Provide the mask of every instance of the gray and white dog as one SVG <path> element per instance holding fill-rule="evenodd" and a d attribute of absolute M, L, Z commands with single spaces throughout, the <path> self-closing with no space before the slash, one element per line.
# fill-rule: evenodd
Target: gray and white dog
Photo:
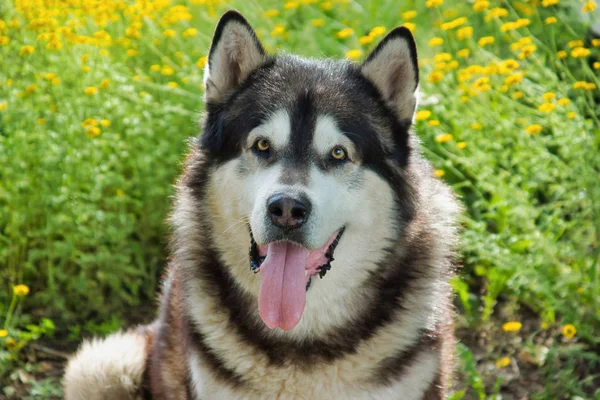
<path fill-rule="evenodd" d="M 391 31 L 361 65 L 347 61 L 313 60 L 290 55 L 268 56 L 248 22 L 238 13 L 230 10 L 219 21 L 210 50 L 205 75 L 207 111 L 202 135 L 191 147 L 184 172 L 179 181 L 170 222 L 172 226 L 171 257 L 164 283 L 159 317 L 153 324 L 84 344 L 68 365 L 65 377 L 66 399 L 444 399 L 452 367 L 453 340 L 450 280 L 459 207 L 450 189 L 433 175 L 431 166 L 420 154 L 419 142 L 411 129 L 417 102 L 418 70 L 416 47 L 410 31 L 402 26 Z"/>

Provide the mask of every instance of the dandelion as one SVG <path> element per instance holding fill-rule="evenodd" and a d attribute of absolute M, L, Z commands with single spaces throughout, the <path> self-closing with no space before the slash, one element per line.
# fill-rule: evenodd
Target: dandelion
<path fill-rule="evenodd" d="M 473 10 L 477 12 L 481 12 L 486 10 L 489 6 L 489 1 L 483 0 L 477 0 L 473 5 Z"/>
<path fill-rule="evenodd" d="M 89 65 L 83 65 L 85 66 L 81 66 L 83 67 L 81 68 L 84 73 L 87 73 L 91 71 L 91 67 L 87 66 Z"/>
<path fill-rule="evenodd" d="M 155 65 L 151 65 L 150 70 L 154 72 L 157 72 L 161 70 L 161 66 L 158 64 L 153 64 Z"/>
<path fill-rule="evenodd" d="M 324 11 L 328 11 L 332 10 L 333 6 L 333 3 L 328 1 L 327 2 L 323 2 L 320 6 Z"/>
<path fill-rule="evenodd" d="M 592 83 L 586 83 L 585 87 L 583 88 L 586 90 L 591 91 L 596 89 L 596 84 Z"/>
<path fill-rule="evenodd" d="M 465 27 L 456 31 L 456 35 L 458 40 L 463 40 L 472 37 L 473 32 L 473 28 L 471 27 Z"/>
<path fill-rule="evenodd" d="M 104 127 L 107 127 L 111 125 L 111 121 L 106 119 L 102 119 L 100 122 L 100 125 Z"/>
<path fill-rule="evenodd" d="M 0 35 L 0 46 L 3 46 L 9 44 L 10 40 L 10 37 L 6 36 L 4 36 Z"/>
<path fill-rule="evenodd" d="M 576 335 L 577 331 L 576 327 L 575 326 L 571 324 L 567 324 L 562 327 L 562 334 L 565 338 L 570 339 L 571 339 Z"/>
<path fill-rule="evenodd" d="M 365 45 L 371 43 L 374 39 L 374 38 L 368 35 L 364 36 L 363 36 L 358 39 L 360 44 Z"/>
<path fill-rule="evenodd" d="M 434 56 L 434 61 L 437 62 L 447 62 L 451 60 L 452 59 L 452 55 L 448 53 L 440 53 Z"/>
<path fill-rule="evenodd" d="M 455 19 L 452 21 L 445 23 L 442 24 L 441 27 L 442 30 L 449 30 L 454 29 L 460 26 L 465 24 L 467 22 L 467 18 L 465 17 L 462 17 Z"/>
<path fill-rule="evenodd" d="M 431 111 L 427 110 L 421 110 L 416 113 L 415 118 L 418 121 L 422 121 L 428 119 L 431 115 L 432 114 Z"/>
<path fill-rule="evenodd" d="M 5 344 L 4 342 L 6 348 L 10 351 L 16 349 L 17 345 L 17 344 L 16 340 L 12 338 L 8 338 L 7 340 L 6 338 Z"/>
<path fill-rule="evenodd" d="M 86 129 L 85 132 L 86 135 L 91 138 L 94 138 L 100 135 L 101 131 L 99 127 L 94 126 Z"/>
<path fill-rule="evenodd" d="M 161 72 L 162 75 L 169 76 L 173 75 L 175 71 L 174 70 L 173 68 L 167 65 L 166 65 L 162 67 Z"/>
<path fill-rule="evenodd" d="M 570 104 L 570 100 L 567 98 L 562 98 L 557 101 L 557 103 L 558 105 L 565 106 Z"/>
<path fill-rule="evenodd" d="M 504 82 L 506 85 L 511 86 L 520 83 L 522 80 L 522 74 L 520 73 L 514 73 L 507 77 Z"/>
<path fill-rule="evenodd" d="M 200 57 L 195 64 L 197 68 L 201 68 L 200 69 L 204 68 L 208 60 L 206 56 L 202 56 L 204 57 Z"/>
<path fill-rule="evenodd" d="M 484 92 L 491 90 L 491 86 L 489 83 L 489 78 L 485 77 L 481 77 L 476 80 L 472 87 L 477 90 Z"/>
<path fill-rule="evenodd" d="M 30 290 L 29 287 L 23 284 L 20 284 L 13 287 L 13 294 L 19 297 L 23 297 L 29 294 Z"/>
<path fill-rule="evenodd" d="M 466 142 L 462 141 L 464 142 L 458 142 L 456 145 L 458 149 L 462 149 L 466 148 Z"/>
<path fill-rule="evenodd" d="M 169 83 L 168 81 L 168 86 L 172 88 L 178 88 L 178 86 L 179 86 L 177 82 L 171 81 Z"/>
<path fill-rule="evenodd" d="M 148 94 L 148 93 L 144 91 L 141 91 L 139 94 L 140 97 L 143 98 L 149 95 Z"/>
<path fill-rule="evenodd" d="M 588 1 L 583 5 L 582 10 L 584 13 L 588 13 L 594 11 L 596 7 L 596 5 L 595 1 Z"/>
<path fill-rule="evenodd" d="M 503 357 L 499 359 L 498 359 L 495 364 L 497 368 L 504 368 L 511 364 L 510 363 L 511 361 L 509 357 Z"/>
<path fill-rule="evenodd" d="M 311 25 L 314 27 L 321 27 L 325 25 L 325 20 L 321 18 L 317 19 L 312 19 L 311 21 Z"/>
<path fill-rule="evenodd" d="M 32 94 L 37 91 L 38 87 L 37 85 L 33 84 L 29 85 L 25 88 L 25 93 L 28 95 Z"/>
<path fill-rule="evenodd" d="M 176 31 L 172 29 L 168 29 L 164 31 L 162 33 L 164 37 L 172 38 L 176 36 Z"/>
<path fill-rule="evenodd" d="M 374 38 L 383 35 L 386 31 L 386 27 L 382 26 L 376 26 L 369 32 L 369 36 L 373 37 Z"/>
<path fill-rule="evenodd" d="M 600 69 L 600 62 L 597 61 L 593 63 L 593 68 L 596 69 Z"/>
<path fill-rule="evenodd" d="M 568 118 L 572 119 L 576 118 L 576 113 L 574 112 L 569 112 L 567 115 Z"/>
<path fill-rule="evenodd" d="M 600 47 L 600 38 L 596 39 L 592 39 L 592 46 L 595 47 Z"/>
<path fill-rule="evenodd" d="M 438 37 L 432 37 L 434 38 L 430 39 L 428 43 L 430 47 L 441 46 L 444 42 L 444 40 L 442 38 Z"/>
<path fill-rule="evenodd" d="M 276 24 L 274 28 L 271 32 L 271 36 L 273 36 L 274 37 L 283 35 L 285 32 L 285 26 L 281 24 Z"/>
<path fill-rule="evenodd" d="M 520 99 L 524 97 L 524 93 L 521 91 L 516 91 L 510 96 L 514 99 Z"/>
<path fill-rule="evenodd" d="M 284 9 L 288 10 L 298 8 L 299 4 L 297 2 L 293 1 L 289 1 L 285 3 L 284 8 Z"/>
<path fill-rule="evenodd" d="M 24 56 L 33 54 L 35 52 L 35 48 L 34 47 L 30 45 L 25 45 L 27 46 L 24 46 L 20 49 L 19 56 Z"/>
<path fill-rule="evenodd" d="M 557 58 L 561 59 L 565 59 L 567 56 L 568 55 L 566 51 L 564 50 L 562 50 L 557 52 Z"/>
<path fill-rule="evenodd" d="M 346 53 L 346 57 L 350 59 L 357 59 L 362 55 L 362 51 L 358 49 L 352 49 Z"/>
<path fill-rule="evenodd" d="M 446 133 L 444 134 L 443 134 L 436 136 L 435 141 L 439 143 L 445 143 L 450 141 L 453 139 L 453 135 L 451 134 Z"/>
<path fill-rule="evenodd" d="M 428 123 L 429 126 L 436 127 L 440 125 L 440 121 L 438 120 L 430 120 Z"/>
<path fill-rule="evenodd" d="M 265 11 L 264 15 L 268 18 L 273 18 L 277 17 L 280 13 L 278 10 L 274 9 L 270 9 L 266 11 Z"/>
<path fill-rule="evenodd" d="M 559 0 L 542 0 L 542 6 L 545 7 L 549 7 L 553 5 L 555 5 L 559 3 Z"/>
<path fill-rule="evenodd" d="M 578 48 L 574 48 L 571 52 L 571 56 L 575 58 L 587 57 L 590 53 L 590 50 L 586 48 L 582 47 L 576 47 Z"/>
<path fill-rule="evenodd" d="M 87 128 L 95 126 L 99 123 L 98 122 L 96 119 L 88 118 L 81 123 L 82 127 Z"/>
<path fill-rule="evenodd" d="M 482 126 L 481 124 L 477 122 L 474 122 L 470 124 L 470 127 L 475 130 L 479 130 L 483 127 Z"/>
<path fill-rule="evenodd" d="M 485 18 L 485 21 L 488 22 L 492 20 L 494 18 L 499 18 L 506 17 L 508 14 L 508 10 L 498 7 L 496 8 L 490 9 Z"/>
<path fill-rule="evenodd" d="M 470 50 L 466 48 L 464 49 L 462 49 L 457 52 L 457 57 L 464 58 L 468 58 L 469 54 L 470 54 Z"/>
<path fill-rule="evenodd" d="M 340 30 L 336 35 L 338 39 L 345 39 L 353 35 L 354 31 L 352 28 L 347 28 Z"/>
<path fill-rule="evenodd" d="M 403 12 L 401 15 L 403 20 L 408 21 L 413 19 L 416 18 L 417 14 L 418 13 L 414 10 L 410 10 L 410 11 Z"/>
<path fill-rule="evenodd" d="M 558 21 L 556 17 L 552 16 L 550 17 L 548 17 L 544 20 L 545 24 L 549 25 L 552 24 L 556 23 Z"/>
<path fill-rule="evenodd" d="M 434 171 L 433 176 L 440 178 L 444 176 L 445 175 L 445 171 L 441 169 L 438 169 Z"/>
<path fill-rule="evenodd" d="M 37 122 L 37 124 L 41 125 L 45 125 L 47 121 L 46 120 L 45 118 L 38 118 L 36 122 Z"/>
<path fill-rule="evenodd" d="M 492 44 L 495 42 L 495 38 L 491 36 L 485 36 L 487 37 L 483 37 L 478 40 L 478 44 L 480 47 L 484 47 L 485 45 Z"/>
<path fill-rule="evenodd" d="M 8 336 L 8 331 L 3 329 L 0 329 L 0 338 L 3 338 Z"/>
<path fill-rule="evenodd" d="M 503 331 L 508 332 L 518 332 L 522 327 L 522 323 L 517 321 L 511 321 L 502 325 L 502 327 Z"/>
<path fill-rule="evenodd" d="M 99 89 L 103 89 L 107 88 L 110 84 L 110 79 L 105 79 L 98 85 Z"/>
<path fill-rule="evenodd" d="M 542 105 L 538 106 L 538 110 L 542 112 L 544 112 L 548 114 L 552 112 L 554 110 L 555 106 L 553 103 L 543 103 Z"/>
<path fill-rule="evenodd" d="M 582 40 L 573 40 L 568 42 L 568 46 L 569 48 L 582 47 L 584 46 L 584 41 Z"/>
<path fill-rule="evenodd" d="M 192 37 L 197 35 L 197 29 L 193 28 L 187 28 L 182 34 L 183 37 L 186 38 Z"/>
<path fill-rule="evenodd" d="M 8 106 L 8 104 L 5 100 L 4 102 L 0 102 L 0 112 L 6 110 Z"/>
<path fill-rule="evenodd" d="M 434 71 L 429 75 L 428 80 L 429 82 L 436 83 L 440 82 L 443 79 L 444 75 L 442 72 L 436 71 Z"/>
<path fill-rule="evenodd" d="M 426 3 L 426 7 L 429 8 L 436 8 L 442 5 L 444 1 L 442 0 L 427 0 Z"/>
<path fill-rule="evenodd" d="M 542 126 L 539 124 L 532 124 L 525 129 L 526 132 L 531 135 L 535 135 L 539 134 L 542 130 Z"/>
<path fill-rule="evenodd" d="M 410 22 L 407 22 L 402 25 L 407 28 L 410 32 L 414 34 L 416 29 L 416 25 L 415 24 Z"/>
<path fill-rule="evenodd" d="M 520 58 L 521 60 L 530 56 L 534 53 L 537 48 L 535 45 L 526 45 L 528 46 L 524 46 L 521 50 L 521 52 L 518 56 L 519 60 Z"/>
<path fill-rule="evenodd" d="M 556 94 L 552 92 L 547 92 L 542 95 L 542 99 L 547 102 L 551 101 L 552 100 L 556 97 Z"/>
<path fill-rule="evenodd" d="M 92 86 L 88 87 L 84 90 L 85 95 L 92 96 L 97 94 L 98 90 L 96 87 Z"/>

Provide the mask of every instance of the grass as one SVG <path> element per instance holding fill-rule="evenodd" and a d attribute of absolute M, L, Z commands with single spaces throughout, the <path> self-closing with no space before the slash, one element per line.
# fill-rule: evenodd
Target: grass
<path fill-rule="evenodd" d="M 77 2 L 6 0 L 0 10 L 0 288 L 0 386 L 7 397 L 18 395 L 24 376 L 44 376 L 34 344 L 111 332 L 141 317 L 137 311 L 152 302 L 165 260 L 166 227 L 163 223 L 188 138 L 198 134 L 197 121 L 202 108 L 202 70 L 216 20 L 227 8 L 237 8 L 246 15 L 269 51 L 288 51 L 314 57 L 348 57 L 361 61 L 391 27 L 404 24 L 413 30 L 419 45 L 422 97 L 415 128 L 438 175 L 452 185 L 465 206 L 461 247 L 461 274 L 453 283 L 457 296 L 460 369 L 453 399 L 527 395 L 531 398 L 600 398 L 600 338 L 600 184 L 600 119 L 600 39 L 589 37 L 588 27 L 600 14 L 586 2 L 574 1 L 428 1 L 300 1 L 296 2 L 188 0 Z M 55 381 L 33 379 L 25 384 L 39 398 L 60 397 Z M 523 323 L 517 332 L 505 332 L 501 326 L 510 320 Z M 29 294 L 13 293 L 14 285 L 27 284 Z M 577 329 L 573 336 L 562 328 L 569 323 Z"/>

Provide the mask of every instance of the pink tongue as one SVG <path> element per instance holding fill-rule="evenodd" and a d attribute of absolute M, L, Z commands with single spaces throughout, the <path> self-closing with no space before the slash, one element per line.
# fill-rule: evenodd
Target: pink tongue
<path fill-rule="evenodd" d="M 259 312 L 262 319 L 267 326 L 272 329 L 278 327 L 284 330 L 289 330 L 295 327 L 300 320 L 305 307 L 306 295 L 306 288 L 305 269 L 309 252 L 308 250 L 288 242 L 280 242 L 268 244 L 266 258 L 260 266 L 260 271 L 262 278 L 259 294 Z"/>

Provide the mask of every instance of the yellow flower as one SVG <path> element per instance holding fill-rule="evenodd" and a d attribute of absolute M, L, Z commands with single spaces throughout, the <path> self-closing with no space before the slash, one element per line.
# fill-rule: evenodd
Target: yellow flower
<path fill-rule="evenodd" d="M 20 284 L 13 287 L 13 293 L 17 296 L 22 297 L 27 295 L 30 291 L 29 287 L 23 284 Z"/>
<path fill-rule="evenodd" d="M 100 122 L 100 125 L 104 127 L 107 127 L 111 125 L 111 121 L 106 119 L 102 119 Z"/>
<path fill-rule="evenodd" d="M 332 2 L 328 1 L 321 3 L 320 8 L 326 11 L 332 10 L 333 6 Z"/>
<path fill-rule="evenodd" d="M 487 37 L 483 37 L 478 40 L 478 44 L 481 48 L 482 47 L 488 44 L 492 44 L 495 42 L 495 38 L 491 36 L 485 36 Z"/>
<path fill-rule="evenodd" d="M 100 89 L 104 89 L 108 87 L 110 84 L 110 79 L 105 79 L 98 85 Z"/>
<path fill-rule="evenodd" d="M 511 364 L 510 363 L 511 361 L 509 357 L 503 357 L 499 359 L 498 359 L 495 364 L 497 368 L 504 368 Z"/>
<path fill-rule="evenodd" d="M 462 149 L 466 148 L 466 142 L 462 141 L 464 142 L 458 142 L 456 145 L 458 149 Z"/>
<path fill-rule="evenodd" d="M 488 22 L 497 17 L 498 18 L 506 17 L 508 14 L 508 10 L 498 7 L 496 8 L 490 9 L 485 18 L 485 21 Z"/>
<path fill-rule="evenodd" d="M 27 94 L 32 94 L 37 91 L 38 88 L 37 85 L 33 84 L 29 85 L 25 88 L 26 95 Z"/>
<path fill-rule="evenodd" d="M 489 6 L 489 1 L 483 0 L 478 0 L 474 3 L 473 8 L 473 10 L 477 12 L 481 12 L 486 10 Z"/>
<path fill-rule="evenodd" d="M 139 96 L 143 98 L 147 96 L 148 94 L 147 92 L 143 91 L 142 90 L 139 94 Z"/>
<path fill-rule="evenodd" d="M 382 26 L 376 26 L 369 32 L 369 36 L 374 37 L 374 38 L 383 35 L 386 31 L 386 27 Z"/>
<path fill-rule="evenodd" d="M 519 83 L 522 81 L 522 77 L 523 77 L 521 73 L 515 73 L 513 74 L 512 74 L 506 78 L 505 79 L 505 84 L 511 86 Z"/>
<path fill-rule="evenodd" d="M 590 50 L 583 47 L 576 47 L 578 48 L 574 48 L 571 52 L 571 56 L 575 58 L 579 58 L 588 56 L 590 54 Z"/>
<path fill-rule="evenodd" d="M 351 28 L 346 28 L 341 30 L 336 34 L 337 38 L 341 39 L 345 39 L 351 36 L 354 32 L 355 31 Z"/>
<path fill-rule="evenodd" d="M 513 321 L 503 324 L 502 327 L 503 331 L 508 332 L 518 332 L 522 327 L 522 323 L 517 321 Z"/>
<path fill-rule="evenodd" d="M 157 72 L 161 70 L 161 66 L 158 64 L 153 64 L 155 65 L 151 65 L 150 70 L 154 72 Z"/>
<path fill-rule="evenodd" d="M 538 106 L 538 110 L 544 112 L 548 114 L 552 112 L 554 110 L 555 106 L 553 103 L 543 103 L 542 105 Z"/>
<path fill-rule="evenodd" d="M 472 37 L 473 32 L 473 28 L 471 27 L 465 27 L 456 31 L 456 35 L 458 40 L 463 40 Z"/>
<path fill-rule="evenodd" d="M 471 51 L 467 48 L 463 48 L 465 49 L 462 49 L 457 52 L 457 56 L 463 58 L 467 58 L 469 56 L 470 52 Z"/>
<path fill-rule="evenodd" d="M 358 49 L 352 49 L 346 53 L 346 57 L 352 59 L 357 59 L 362 55 L 362 51 Z"/>
<path fill-rule="evenodd" d="M 265 11 L 264 15 L 269 18 L 273 18 L 277 17 L 280 13 L 278 10 L 274 9 L 270 9 L 266 11 Z"/>
<path fill-rule="evenodd" d="M 427 0 L 426 3 L 426 7 L 429 8 L 434 8 L 438 7 L 442 5 L 444 1 L 442 0 Z"/>
<path fill-rule="evenodd" d="M 481 77 L 480 79 L 479 77 L 471 87 L 482 92 L 485 92 L 491 90 L 491 86 L 489 83 L 490 81 L 488 77 Z"/>
<path fill-rule="evenodd" d="M 568 47 L 570 48 L 579 47 L 583 47 L 584 45 L 584 41 L 582 40 L 573 40 L 568 42 Z"/>
<path fill-rule="evenodd" d="M 293 1 L 289 1 L 285 3 L 284 8 L 284 9 L 288 10 L 290 9 L 294 9 L 298 7 L 300 5 L 297 2 Z"/>
<path fill-rule="evenodd" d="M 524 93 L 521 91 L 516 91 L 510 96 L 514 99 L 520 99 L 524 97 Z"/>
<path fill-rule="evenodd" d="M 178 88 L 178 86 L 179 86 L 177 82 L 171 81 L 169 83 L 168 81 L 168 86 L 172 88 Z"/>
<path fill-rule="evenodd" d="M 596 89 L 596 84 L 592 83 L 586 83 L 585 87 L 583 88 L 586 90 L 591 91 Z"/>
<path fill-rule="evenodd" d="M 37 124 L 42 125 L 46 124 L 46 122 L 47 122 L 45 118 L 38 118 L 37 120 Z"/>
<path fill-rule="evenodd" d="M 99 136 L 101 132 L 100 128 L 94 126 L 86 129 L 85 132 L 87 136 L 93 138 Z"/>
<path fill-rule="evenodd" d="M 408 21 L 413 19 L 416 18 L 417 14 L 418 13 L 414 10 L 408 10 L 410 11 L 403 12 L 401 15 L 403 20 Z"/>
<path fill-rule="evenodd" d="M 3 329 L 0 329 L 0 338 L 3 338 L 8 336 L 8 331 Z"/>
<path fill-rule="evenodd" d="M 163 31 L 163 35 L 164 37 L 168 37 L 172 38 L 176 36 L 176 31 L 171 29 L 166 29 L 168 30 Z"/>
<path fill-rule="evenodd" d="M 443 134 L 436 136 L 435 140 L 439 143 L 445 143 L 452 140 L 454 135 L 446 133 L 444 134 Z"/>
<path fill-rule="evenodd" d="M 443 177 L 445 175 L 445 171 L 440 169 L 438 169 L 434 171 L 433 175 L 436 177 Z"/>
<path fill-rule="evenodd" d="M 442 30 L 449 30 L 454 29 L 460 26 L 465 24 L 468 21 L 466 17 L 460 17 L 446 23 L 444 23 L 440 26 Z"/>
<path fill-rule="evenodd" d="M 483 127 L 482 126 L 481 124 L 477 122 L 474 122 L 470 124 L 470 127 L 475 130 L 479 130 Z"/>
<path fill-rule="evenodd" d="M 4 102 L 0 102 L 0 111 L 3 111 L 7 109 L 8 105 L 8 104 L 5 100 Z"/>
<path fill-rule="evenodd" d="M 552 100 L 556 97 L 556 94 L 552 92 L 547 92 L 542 95 L 542 99 L 547 102 L 551 101 Z"/>
<path fill-rule="evenodd" d="M 281 24 L 276 24 L 274 28 L 271 32 L 271 36 L 273 36 L 274 37 L 283 35 L 285 32 L 285 26 Z"/>
<path fill-rule="evenodd" d="M 24 56 L 29 55 L 34 53 L 35 49 L 34 47 L 30 45 L 27 45 L 22 47 L 19 53 L 19 56 Z"/>
<path fill-rule="evenodd" d="M 562 50 L 557 52 L 557 56 L 559 59 L 563 59 L 567 57 L 567 52 L 564 50 Z"/>
<path fill-rule="evenodd" d="M 595 1 L 587 1 L 582 8 L 582 11 L 586 13 L 588 13 L 594 11 L 596 7 Z"/>
<path fill-rule="evenodd" d="M 414 34 L 416 29 L 416 24 L 409 22 L 407 22 L 402 25 L 407 28 L 410 32 Z"/>
<path fill-rule="evenodd" d="M 81 125 L 85 128 L 96 126 L 98 123 L 98 121 L 96 119 L 88 118 L 87 119 L 83 121 Z"/>
<path fill-rule="evenodd" d="M 518 58 L 522 60 L 523 59 L 528 57 L 538 48 L 534 45 L 526 45 L 528 46 L 524 46 L 521 50 L 521 52 L 518 56 Z"/>
<path fill-rule="evenodd" d="M 585 88 L 587 84 L 587 82 L 583 81 L 578 81 L 573 84 L 573 88 L 576 89 Z"/>
<path fill-rule="evenodd" d="M 196 64 L 195 64 L 197 68 L 204 68 L 207 62 L 207 58 L 206 56 L 202 56 L 204 57 L 200 57 L 197 61 Z"/>
<path fill-rule="evenodd" d="M 312 19 L 311 21 L 311 25 L 314 27 L 321 27 L 325 25 L 325 20 L 321 18 L 317 19 Z"/>
<path fill-rule="evenodd" d="M 88 87 L 84 90 L 85 95 L 92 96 L 96 94 L 97 94 L 98 90 L 96 87 L 92 86 Z"/>
<path fill-rule="evenodd" d="M 539 124 L 534 124 L 529 126 L 525 129 L 528 134 L 533 135 L 539 134 L 542 130 L 542 126 Z"/>
<path fill-rule="evenodd" d="M 550 17 L 548 17 L 544 20 L 545 24 L 549 25 L 552 24 L 556 23 L 558 21 L 556 17 L 552 16 Z"/>
<path fill-rule="evenodd" d="M 574 325 L 570 324 L 567 324 L 562 327 L 562 332 L 563 336 L 567 338 L 567 339 L 571 339 L 576 335 L 577 331 L 576 327 Z"/>
<path fill-rule="evenodd" d="M 374 38 L 368 35 L 367 35 L 359 38 L 358 40 L 360 44 L 365 45 L 371 43 L 374 39 Z"/>
<path fill-rule="evenodd" d="M 2 46 L 7 45 L 10 41 L 10 37 L 6 36 L 4 36 L 0 35 L 0 46 Z"/>
<path fill-rule="evenodd" d="M 192 37 L 197 35 L 197 29 L 193 28 L 187 28 L 182 34 L 183 37 L 185 38 Z"/>
<path fill-rule="evenodd" d="M 416 113 L 415 118 L 418 121 L 420 121 L 428 119 L 431 115 L 432 114 L 431 111 L 427 110 L 421 110 Z"/>
<path fill-rule="evenodd" d="M 570 104 L 570 100 L 567 98 L 562 98 L 557 101 L 557 104 L 562 105 L 566 105 Z"/>
<path fill-rule="evenodd" d="M 428 43 L 430 47 L 441 46 L 444 42 L 444 40 L 442 38 L 438 37 L 434 37 L 428 41 L 430 42 Z"/>
<path fill-rule="evenodd" d="M 428 123 L 429 126 L 435 127 L 440 125 L 440 121 L 438 120 L 430 120 Z"/>
<path fill-rule="evenodd" d="M 438 71 L 434 71 L 429 75 L 428 80 L 429 82 L 436 83 L 440 82 L 443 78 L 444 77 L 443 73 Z"/>
<path fill-rule="evenodd" d="M 82 66 L 82 71 L 86 73 L 91 71 L 91 67 L 90 67 L 86 65 Z"/>
<path fill-rule="evenodd" d="M 593 63 L 593 68 L 596 69 L 600 69 L 600 62 L 597 61 Z"/>
<path fill-rule="evenodd" d="M 592 39 L 592 41 L 591 42 L 593 47 L 600 47 L 600 38 L 596 38 L 598 39 Z"/>
<path fill-rule="evenodd" d="M 567 114 L 568 118 L 573 119 L 576 117 L 576 113 L 574 112 L 570 112 Z"/>
<path fill-rule="evenodd" d="M 542 0 L 542 5 L 543 7 L 547 7 L 558 4 L 559 0 Z"/>
<path fill-rule="evenodd" d="M 10 351 L 14 350 L 17 346 L 17 343 L 15 339 L 13 338 L 9 338 L 5 340 L 5 347 Z"/>
<path fill-rule="evenodd" d="M 434 61 L 437 62 L 447 62 L 451 60 L 452 58 L 451 54 L 443 52 L 444 53 L 440 53 L 434 56 Z"/>
<path fill-rule="evenodd" d="M 161 74 L 167 76 L 173 75 L 175 71 L 174 70 L 173 68 L 167 65 L 164 65 L 161 70 Z"/>

